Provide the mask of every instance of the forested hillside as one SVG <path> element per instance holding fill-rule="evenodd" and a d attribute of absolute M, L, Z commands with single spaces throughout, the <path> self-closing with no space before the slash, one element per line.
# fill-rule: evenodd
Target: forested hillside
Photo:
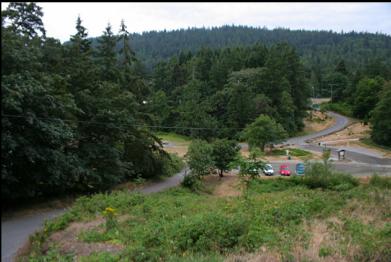
<path fill-rule="evenodd" d="M 153 94 L 150 99 L 152 115 L 156 116 L 154 124 L 159 125 L 177 127 L 176 132 L 208 139 L 216 136 L 221 137 L 239 138 L 240 130 L 253 121 L 261 114 L 269 115 L 278 121 L 289 134 L 293 134 L 303 127 L 303 119 L 307 108 L 310 91 L 305 75 L 304 68 L 294 48 L 287 44 L 278 44 L 268 47 L 258 44 L 250 47 L 242 47 L 213 50 L 206 48 L 202 49 L 194 55 L 183 52 L 166 62 L 162 62 L 157 65 L 153 75 Z"/>
<path fill-rule="evenodd" d="M 320 73 L 332 69 L 339 60 L 344 59 L 347 66 L 353 70 L 361 68 L 369 63 L 378 59 L 389 65 L 391 64 L 391 37 L 383 34 L 362 33 L 352 32 L 338 33 L 330 31 L 313 31 L 282 29 L 284 28 L 269 30 L 266 28 L 257 28 L 245 26 L 224 26 L 220 27 L 213 27 L 209 29 L 203 28 L 193 28 L 168 31 L 155 31 L 145 32 L 141 34 L 131 34 L 131 45 L 139 57 L 149 69 L 160 61 L 169 58 L 174 55 L 178 55 L 180 51 L 189 51 L 194 52 L 199 50 L 203 47 L 216 48 L 243 46 L 247 46 L 259 43 L 269 46 L 282 42 L 286 42 L 295 47 L 305 66 L 310 69 L 319 76 Z M 96 43 L 96 38 L 92 41 Z"/>

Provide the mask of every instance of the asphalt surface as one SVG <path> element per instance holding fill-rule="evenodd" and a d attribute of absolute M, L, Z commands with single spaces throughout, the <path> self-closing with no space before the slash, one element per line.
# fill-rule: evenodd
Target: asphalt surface
<path fill-rule="evenodd" d="M 301 148 L 306 149 L 311 151 L 322 152 L 326 147 L 315 143 L 311 143 L 311 140 L 339 131 L 345 128 L 350 123 L 349 119 L 339 114 L 332 112 L 328 112 L 328 115 L 335 118 L 336 122 L 333 126 L 319 132 L 318 132 L 304 136 L 292 138 L 288 139 L 283 143 L 291 145 L 296 145 Z M 391 165 L 391 159 L 379 157 L 369 153 L 355 149 L 339 147 L 331 147 L 327 146 L 327 148 L 331 150 L 331 157 L 338 159 L 338 150 L 343 149 L 345 150 L 345 158 L 355 162 L 370 164 L 373 165 Z"/>
<path fill-rule="evenodd" d="M 303 136 L 291 138 L 284 143 L 288 144 L 303 145 L 307 144 L 307 141 L 339 131 L 343 129 L 347 126 L 349 125 L 349 119 L 343 116 L 333 112 L 327 112 L 328 115 L 332 117 L 336 120 L 336 123 L 332 126 L 324 130 L 318 132 Z"/>
<path fill-rule="evenodd" d="M 45 220 L 51 219 L 64 213 L 66 209 L 55 209 L 48 211 L 44 211 L 21 217 L 13 217 L 2 220 L 2 244 L 1 248 L 2 258 L 1 260 L 5 262 L 12 261 L 14 256 L 19 248 L 27 241 L 30 235 L 41 228 Z M 380 158 L 363 153 L 346 150 L 346 157 L 354 162 L 349 163 L 336 162 L 332 165 L 335 170 L 348 172 L 357 175 L 372 175 L 374 172 L 385 175 L 391 175 L 391 159 Z M 344 129 L 349 123 L 348 118 L 332 112 L 328 114 L 336 119 L 335 125 L 325 130 L 312 134 L 288 139 L 285 143 L 299 146 L 305 149 L 315 151 L 322 151 L 324 147 L 313 144 L 309 144 L 310 140 L 319 137 Z M 146 194 L 162 191 L 171 187 L 177 186 L 189 170 L 185 167 L 181 172 L 165 180 L 148 186 L 140 191 Z M 272 162 L 273 168 L 277 174 L 280 164 L 285 163 L 289 165 L 291 172 L 294 172 L 296 161 L 288 161 Z M 337 152 L 338 148 L 330 148 L 332 151 L 332 157 L 337 158 Z M 244 147 L 248 145 L 244 144 L 240 145 Z"/>

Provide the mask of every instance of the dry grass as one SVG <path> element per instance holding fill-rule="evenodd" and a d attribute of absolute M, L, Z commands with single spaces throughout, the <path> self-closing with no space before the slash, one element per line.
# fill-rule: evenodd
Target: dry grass
<path fill-rule="evenodd" d="M 168 147 L 164 147 L 164 150 L 169 153 L 175 153 L 180 157 L 184 157 L 188 150 L 188 146 L 190 145 L 186 144 L 180 145 L 179 144 L 174 146 Z"/>
<path fill-rule="evenodd" d="M 221 182 L 215 188 L 213 195 L 220 197 L 235 196 L 240 196 L 242 191 L 241 188 L 240 178 L 236 175 L 232 174 L 227 174 L 220 180 Z"/>
<path fill-rule="evenodd" d="M 319 111 L 311 111 L 308 113 L 312 115 L 312 120 L 309 116 L 305 119 L 304 120 L 304 124 L 305 126 L 303 130 L 304 133 L 309 133 L 318 132 L 320 131 L 328 128 L 335 124 L 335 119 L 333 118 L 328 117 L 328 115 Z"/>
<path fill-rule="evenodd" d="M 100 227 L 105 221 L 103 217 L 98 217 L 98 218 L 88 222 L 74 222 L 69 225 L 66 229 L 53 233 L 49 238 L 44 245 L 44 250 L 49 248 L 49 245 L 55 242 L 61 253 L 73 253 L 79 256 L 86 256 L 90 255 L 95 252 L 110 252 L 115 253 L 123 250 L 124 246 L 120 244 L 106 243 L 87 243 L 77 238 L 83 231 L 94 230 L 99 232 L 103 232 L 104 228 Z M 119 217 L 117 221 L 122 222 L 129 218 L 129 215 L 124 215 Z"/>
<path fill-rule="evenodd" d="M 367 138 L 370 136 L 371 129 L 369 125 L 364 125 L 361 123 L 357 122 L 350 125 L 346 128 L 340 131 L 333 134 L 316 139 L 313 141 L 317 143 L 320 142 L 327 143 L 328 145 L 341 147 L 346 146 L 350 146 L 358 148 L 363 148 L 371 150 L 378 154 L 383 155 L 383 157 L 391 157 L 391 152 L 388 150 L 373 146 L 371 146 L 361 142 L 360 139 Z"/>

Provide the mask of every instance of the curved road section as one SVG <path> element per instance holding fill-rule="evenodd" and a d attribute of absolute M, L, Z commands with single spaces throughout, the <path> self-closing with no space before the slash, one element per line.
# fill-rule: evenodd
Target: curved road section
<path fill-rule="evenodd" d="M 285 143 L 290 144 L 302 145 L 307 143 L 309 140 L 313 139 L 333 133 L 341 130 L 347 127 L 349 123 L 349 119 L 343 116 L 333 112 L 328 112 L 328 115 L 336 120 L 336 123 L 332 126 L 328 128 L 318 132 L 303 136 L 291 138 L 286 141 Z"/>
<path fill-rule="evenodd" d="M 341 130 L 347 127 L 350 122 L 348 118 L 336 113 L 332 112 L 328 112 L 328 115 L 334 118 L 336 121 L 335 125 L 324 130 L 311 134 L 305 136 L 290 138 L 285 143 L 287 144 L 296 145 L 304 149 L 313 151 L 322 152 L 325 147 L 317 144 L 311 144 L 310 140 L 330 134 Z M 374 165 L 391 165 L 391 159 L 378 157 L 356 150 L 353 151 L 349 149 L 343 148 L 328 147 L 331 151 L 332 157 L 338 158 L 338 153 L 336 152 L 340 149 L 345 149 L 346 153 L 346 158 L 352 160 L 356 162 L 364 163 Z"/>

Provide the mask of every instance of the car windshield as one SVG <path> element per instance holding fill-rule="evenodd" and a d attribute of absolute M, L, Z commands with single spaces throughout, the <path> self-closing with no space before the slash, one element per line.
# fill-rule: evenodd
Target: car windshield
<path fill-rule="evenodd" d="M 287 166 L 283 166 L 282 165 L 281 170 L 288 170 L 288 167 Z"/>
<path fill-rule="evenodd" d="M 265 168 L 265 170 L 272 170 L 272 166 L 270 165 L 266 165 Z"/>

